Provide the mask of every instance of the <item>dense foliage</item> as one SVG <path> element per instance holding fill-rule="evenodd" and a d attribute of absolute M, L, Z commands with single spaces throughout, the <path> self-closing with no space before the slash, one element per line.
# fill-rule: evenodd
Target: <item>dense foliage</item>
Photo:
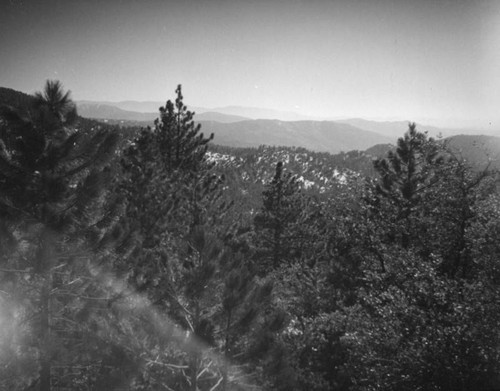
<path fill-rule="evenodd" d="M 177 87 L 175 100 L 166 102 L 152 128 L 120 129 L 79 118 L 72 100 L 59 83 L 48 81 L 43 92 L 31 97 L 3 89 L 0 127 L 0 388 L 16 390 L 393 390 L 479 390 L 500 388 L 500 197 L 493 165 L 468 162 L 442 142 L 429 138 L 412 123 L 393 149 L 386 148 L 375 156 L 359 151 L 332 155 L 291 148 L 232 149 L 212 145 L 213 135 L 206 138 L 183 101 L 181 86 Z"/>

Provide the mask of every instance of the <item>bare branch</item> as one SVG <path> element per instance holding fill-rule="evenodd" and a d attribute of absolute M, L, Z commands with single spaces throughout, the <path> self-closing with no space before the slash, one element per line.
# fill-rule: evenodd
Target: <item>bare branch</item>
<path fill-rule="evenodd" d="M 28 269 L 23 270 L 13 269 L 8 269 L 0 268 L 0 272 L 20 273 L 30 273 L 33 271 Z"/>
<path fill-rule="evenodd" d="M 223 379 L 223 377 L 221 376 L 216 384 L 211 388 L 210 387 L 210 391 L 214 391 L 221 383 Z"/>

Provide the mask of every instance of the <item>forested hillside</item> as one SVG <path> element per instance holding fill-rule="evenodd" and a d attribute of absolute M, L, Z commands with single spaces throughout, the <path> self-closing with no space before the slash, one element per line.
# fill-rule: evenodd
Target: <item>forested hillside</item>
<path fill-rule="evenodd" d="M 164 391 L 295 390 L 389 390 L 491 390 L 500 388 L 500 197 L 495 164 L 477 164 L 479 154 L 465 154 L 464 139 L 434 140 L 411 123 L 401 134 L 396 146 L 386 145 L 334 155 L 289 147 L 234 148 L 217 145 L 217 136 L 205 133 L 185 104 L 180 85 L 158 114 L 153 127 L 123 129 L 78 117 L 72 98 L 57 82 L 48 82 L 41 93 L 18 100 L 12 90 L 1 103 L 0 133 L 0 390 L 160 390 Z"/>
<path fill-rule="evenodd" d="M 347 124 L 342 124 L 331 121 L 294 121 L 262 120 L 248 120 L 233 123 L 201 122 L 202 126 L 215 134 L 218 144 L 235 147 L 257 147 L 263 144 L 274 146 L 301 147 L 314 151 L 334 153 L 345 152 L 355 149 L 363 150 L 375 144 L 392 142 L 391 138 L 372 132 L 359 129 Z"/>

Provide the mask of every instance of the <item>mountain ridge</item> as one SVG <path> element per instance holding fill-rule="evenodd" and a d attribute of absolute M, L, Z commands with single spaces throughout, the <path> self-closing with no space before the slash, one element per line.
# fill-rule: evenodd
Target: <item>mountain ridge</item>
<path fill-rule="evenodd" d="M 159 117 L 159 112 L 142 112 L 125 110 L 113 105 L 104 103 L 88 102 L 89 103 L 80 101 L 77 105 L 77 108 L 80 115 L 84 117 L 105 120 L 121 121 L 152 122 Z M 213 111 L 206 111 L 199 113 L 195 112 L 195 118 L 198 120 L 215 121 L 225 123 L 237 122 L 239 121 L 248 120 L 249 118 L 240 116 L 221 113 Z"/>
<path fill-rule="evenodd" d="M 330 120 L 328 119 L 304 115 L 289 111 L 271 109 L 256 107 L 249 107 L 233 105 L 223 106 L 211 108 L 192 106 L 188 107 L 189 110 L 196 113 L 197 115 L 210 112 L 215 112 L 226 115 L 246 118 L 251 119 L 278 119 L 284 121 L 313 120 Z M 138 113 L 147 113 L 158 112 L 160 107 L 165 106 L 166 102 L 154 101 L 132 101 L 130 100 L 117 102 L 109 101 L 76 100 L 77 105 L 100 105 L 116 107 L 122 110 Z"/>
<path fill-rule="evenodd" d="M 375 155 L 387 150 L 389 144 L 395 144 L 397 138 L 402 136 L 407 129 L 408 121 L 389 121 L 379 122 L 356 118 L 336 120 L 318 120 L 304 119 L 296 121 L 287 121 L 276 119 L 253 119 L 229 113 L 246 108 L 239 106 L 226 106 L 224 113 L 202 108 L 190 107 L 196 114 L 194 120 L 201 124 L 205 133 L 215 132 L 215 143 L 231 147 L 256 147 L 266 145 L 306 148 L 314 151 L 336 153 L 341 151 L 360 150 L 367 150 Z M 76 105 L 80 116 L 122 125 L 143 126 L 152 125 L 154 120 L 159 116 L 159 112 L 133 112 L 102 102 L 80 101 Z M 458 136 L 449 142 L 465 154 L 471 154 L 478 158 L 480 154 L 498 161 L 500 155 L 496 154 L 498 143 L 500 151 L 500 138 L 491 135 L 485 136 L 476 134 L 460 136 L 456 134 L 465 130 L 455 129 L 451 135 L 446 134 L 444 129 L 418 124 L 419 131 L 428 131 L 432 137 L 437 133 L 446 136 Z M 16 106 L 23 106 L 31 102 L 34 96 L 5 87 L 0 87 L 0 103 Z M 481 144 L 486 148 L 495 146 L 490 152 L 472 151 L 471 144 Z M 159 102 L 139 102 L 144 108 L 153 107 L 157 110 L 163 104 Z M 122 107 L 135 107 L 137 101 L 121 101 Z M 279 112 L 266 109 L 250 108 L 258 114 L 261 109 L 270 114 Z"/>
<path fill-rule="evenodd" d="M 376 133 L 362 130 L 347 124 L 341 124 L 331 121 L 285 121 L 261 119 L 262 120 L 249 120 L 224 124 L 213 121 L 198 121 L 202 126 L 202 130 L 206 133 L 214 133 L 215 137 L 214 141 L 216 144 L 233 147 L 256 147 L 263 145 L 293 147 L 301 147 L 314 151 L 336 153 L 351 150 L 363 150 L 375 144 L 390 143 L 392 139 Z"/>

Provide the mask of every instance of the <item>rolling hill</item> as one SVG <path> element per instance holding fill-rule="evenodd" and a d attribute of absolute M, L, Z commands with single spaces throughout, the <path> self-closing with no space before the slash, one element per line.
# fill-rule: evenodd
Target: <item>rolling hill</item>
<path fill-rule="evenodd" d="M 248 120 L 232 123 L 221 123 L 213 121 L 199 121 L 205 134 L 214 133 L 216 144 L 234 147 L 255 147 L 262 145 L 296 147 L 302 147 L 314 151 L 337 153 L 352 150 L 364 150 L 376 144 L 391 143 L 392 139 L 376 133 L 362 130 L 347 124 L 341 124 L 331 121 L 290 121 L 268 120 Z"/>

